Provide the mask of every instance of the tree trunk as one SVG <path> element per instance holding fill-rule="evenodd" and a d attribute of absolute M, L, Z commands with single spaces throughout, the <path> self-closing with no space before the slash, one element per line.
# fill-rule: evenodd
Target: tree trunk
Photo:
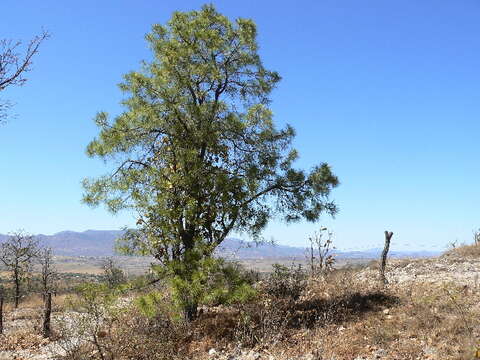
<path fill-rule="evenodd" d="M 3 295 L 4 294 L 0 293 L 0 335 L 3 334 L 3 308 L 4 300 Z"/>
<path fill-rule="evenodd" d="M 381 255 L 380 277 L 381 281 L 386 285 L 388 281 L 385 276 L 385 270 L 388 253 L 391 239 L 393 235 L 393 232 L 391 232 L 385 231 L 385 243 L 384 248 Z"/>
<path fill-rule="evenodd" d="M 185 270 L 178 274 L 182 279 L 188 282 L 192 282 L 192 275 L 195 271 L 197 266 L 196 259 L 192 259 L 190 252 L 193 251 L 195 245 L 194 240 L 193 229 L 189 229 L 189 225 L 185 227 L 189 230 L 184 231 L 181 235 L 181 241 L 184 247 L 183 259 L 182 260 L 186 268 Z M 187 322 L 191 322 L 197 318 L 197 309 L 198 305 L 195 299 L 191 299 L 191 294 L 184 294 L 189 299 L 183 310 L 184 316 L 184 320 Z"/>
<path fill-rule="evenodd" d="M 18 308 L 20 295 L 20 281 L 17 275 L 15 275 L 15 295 L 14 304 L 15 308 Z"/>
<path fill-rule="evenodd" d="M 51 326 L 50 328 L 51 320 L 50 322 L 51 317 L 51 313 L 52 299 L 51 294 L 52 293 L 48 292 L 45 297 L 45 305 L 44 309 L 43 326 L 42 333 L 44 338 L 49 338 L 51 334 Z"/>
<path fill-rule="evenodd" d="M 184 318 L 186 322 L 190 322 L 195 320 L 197 318 L 198 312 L 197 310 L 198 306 L 197 304 L 190 304 L 184 308 Z"/>

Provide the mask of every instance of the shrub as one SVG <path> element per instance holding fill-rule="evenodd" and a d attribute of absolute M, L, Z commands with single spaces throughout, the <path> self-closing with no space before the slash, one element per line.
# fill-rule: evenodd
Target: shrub
<path fill-rule="evenodd" d="M 122 313 L 117 317 L 116 322 L 110 337 L 104 339 L 110 349 L 111 359 L 161 360 L 174 359 L 183 359 L 180 349 L 182 343 L 188 335 L 188 329 L 180 322 L 174 320 L 165 312 L 159 312 L 153 317 L 148 317 L 140 313 L 134 307 L 128 311 Z"/>
<path fill-rule="evenodd" d="M 96 360 L 125 359 L 152 360 L 183 359 L 179 352 L 181 341 L 188 333 L 181 323 L 172 318 L 168 305 L 160 294 L 153 292 L 140 298 L 135 304 L 127 303 L 118 296 L 122 294 L 121 288 L 111 288 L 106 284 L 84 284 L 79 288 L 77 297 L 71 299 L 70 306 L 71 312 L 60 320 L 59 331 L 64 336 L 58 343 L 64 351 L 62 358 L 68 360 L 92 359 Z"/>
<path fill-rule="evenodd" d="M 252 347 L 258 344 L 264 344 L 268 342 L 274 342 L 279 341 L 284 337 L 288 324 L 292 317 L 293 307 L 293 299 L 277 299 L 276 298 L 263 298 L 259 301 L 239 305 L 239 316 L 234 331 L 236 341 L 243 346 Z"/>
<path fill-rule="evenodd" d="M 278 264 L 274 264 L 272 273 L 263 284 L 264 291 L 270 296 L 280 298 L 287 298 L 298 299 L 305 288 L 307 283 L 306 281 L 307 277 L 305 272 L 301 265 L 289 267 Z"/>
<path fill-rule="evenodd" d="M 170 284 L 172 297 L 172 301 L 179 311 L 183 311 L 186 309 L 191 309 L 196 312 L 197 305 L 217 306 L 222 304 L 229 305 L 238 303 L 247 302 L 255 297 L 256 292 L 253 286 L 253 279 L 250 273 L 245 271 L 241 265 L 237 263 L 228 262 L 220 258 L 207 258 L 199 261 L 195 269 L 185 268 L 185 264 L 179 262 L 174 265 L 175 269 L 160 267 L 156 268 L 158 275 L 164 278 L 165 282 Z M 188 277 L 176 275 L 183 272 L 189 273 Z"/>

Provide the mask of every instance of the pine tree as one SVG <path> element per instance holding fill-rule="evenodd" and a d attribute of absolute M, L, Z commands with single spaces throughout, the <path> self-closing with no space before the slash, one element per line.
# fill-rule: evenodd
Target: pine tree
<path fill-rule="evenodd" d="M 270 94 L 280 80 L 280 75 L 264 67 L 258 54 L 256 25 L 251 20 L 239 18 L 233 23 L 209 4 L 198 11 L 175 12 L 166 26 L 155 25 L 147 38 L 154 55 L 153 61 L 145 63 L 141 71 L 128 73 L 120 87 L 128 97 L 122 102 L 126 110 L 111 121 L 107 113 L 100 112 L 95 120 L 100 129 L 99 136 L 88 145 L 87 152 L 89 156 L 116 162 L 115 171 L 99 178 L 84 180 L 84 202 L 93 205 L 104 203 L 113 213 L 126 208 L 134 209 L 138 214 L 138 230 L 128 232 L 121 247 L 122 251 L 153 255 L 164 265 L 161 269 L 171 275 L 187 319 L 195 318 L 203 274 L 211 264 L 211 256 L 216 247 L 233 231 L 247 233 L 256 239 L 273 216 L 278 215 L 289 221 L 307 220 L 315 222 L 323 212 L 334 214 L 337 206 L 327 197 L 339 181 L 324 162 L 308 173 L 292 167 L 299 154 L 290 146 L 295 133 L 292 127 L 276 128 L 269 108 Z"/>

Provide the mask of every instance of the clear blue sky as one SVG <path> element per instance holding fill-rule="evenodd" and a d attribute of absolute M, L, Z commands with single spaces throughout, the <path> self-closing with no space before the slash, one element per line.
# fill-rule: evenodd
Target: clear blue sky
<path fill-rule="evenodd" d="M 302 154 L 298 166 L 308 168 L 322 161 L 329 162 L 343 184 L 331 194 L 341 209 L 335 220 L 324 217 L 322 221 L 335 231 L 338 248 L 365 248 L 382 245 L 384 229 L 394 231 L 394 248 L 442 248 L 451 240 L 470 241 L 473 228 L 480 226 L 480 2 L 476 0 L 413 0 L 391 1 L 380 0 L 264 1 L 215 1 L 218 10 L 230 17 L 250 17 L 257 23 L 262 57 L 266 67 L 278 71 L 283 79 L 273 96 L 273 107 L 278 125 L 289 123 L 298 130 L 295 145 Z M 144 38 L 153 23 L 165 23 L 174 10 L 199 9 L 202 1 L 113 1 L 3 0 L 1 6 L 0 38 L 29 39 L 43 27 L 52 33 L 51 39 L 43 45 L 25 87 L 5 90 L 1 95 L 15 102 L 16 117 L 0 128 L 0 234 L 21 228 L 33 233 L 54 233 L 62 230 L 113 229 L 133 224 L 129 213 L 113 216 L 102 209 L 92 209 L 80 203 L 82 177 L 104 173 L 104 164 L 85 157 L 84 148 L 97 132 L 92 119 L 99 109 L 118 114 L 121 95 L 116 86 L 125 72 L 138 69 L 140 60 L 150 57 Z M 264 234 L 284 244 L 301 245 L 317 225 L 302 224 L 287 226 L 274 222 Z"/>

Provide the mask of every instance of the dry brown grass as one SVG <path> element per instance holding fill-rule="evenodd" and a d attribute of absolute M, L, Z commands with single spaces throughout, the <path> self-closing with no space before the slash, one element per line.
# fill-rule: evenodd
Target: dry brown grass
<path fill-rule="evenodd" d="M 50 340 L 44 338 L 40 335 L 32 330 L 23 329 L 25 330 L 18 331 L 12 334 L 0 335 L 0 351 L 16 351 L 28 349 L 34 350 L 49 343 Z"/>
<path fill-rule="evenodd" d="M 474 244 L 470 245 L 464 245 L 456 247 L 445 252 L 444 256 L 453 256 L 465 258 L 480 258 L 480 245 Z"/>
<path fill-rule="evenodd" d="M 31 294 L 22 299 L 22 301 L 20 302 L 18 310 L 23 311 L 31 310 L 37 312 L 44 307 L 44 302 L 43 297 L 39 294 Z M 62 311 L 65 306 L 67 301 L 74 295 L 72 294 L 60 294 L 62 295 L 53 296 L 52 301 L 53 311 Z M 4 306 L 4 310 L 6 314 L 14 311 L 15 310 L 12 302 L 6 302 Z"/>
<path fill-rule="evenodd" d="M 385 307 L 383 311 L 376 311 L 360 314 L 355 318 L 321 327 L 317 327 L 308 332 L 297 331 L 296 342 L 288 344 L 290 349 L 299 349 L 303 352 L 311 352 L 320 351 L 325 358 L 352 359 L 358 356 L 371 357 L 377 355 L 382 359 L 474 359 L 473 355 L 479 340 L 479 309 L 480 295 L 474 290 L 452 284 L 435 285 L 430 283 L 415 284 L 407 288 L 391 288 L 390 293 L 400 300 L 392 306 Z M 276 345 L 275 354 L 283 354 L 282 359 L 299 355 L 296 350 L 286 351 L 287 343 Z"/>

